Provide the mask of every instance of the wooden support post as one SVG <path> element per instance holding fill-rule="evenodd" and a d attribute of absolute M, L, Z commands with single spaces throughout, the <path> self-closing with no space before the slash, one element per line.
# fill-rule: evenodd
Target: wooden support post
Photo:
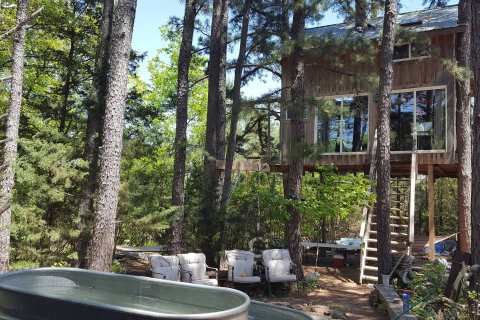
<path fill-rule="evenodd" d="M 418 167 L 417 164 L 417 154 L 413 152 L 411 160 L 410 184 L 409 208 L 409 224 L 408 235 L 409 239 L 408 243 L 407 254 L 411 256 L 414 242 L 414 236 L 415 208 L 416 183 Z"/>
<path fill-rule="evenodd" d="M 432 260 L 435 258 L 435 224 L 434 213 L 435 209 L 434 198 L 434 174 L 433 165 L 429 163 L 428 168 L 428 186 L 427 190 L 428 196 L 428 216 L 429 238 L 429 259 Z"/>

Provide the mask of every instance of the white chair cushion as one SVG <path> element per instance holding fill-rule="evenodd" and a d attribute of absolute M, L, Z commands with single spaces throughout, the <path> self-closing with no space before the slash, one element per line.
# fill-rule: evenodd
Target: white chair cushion
<path fill-rule="evenodd" d="M 178 281 L 179 279 L 179 267 L 165 267 L 163 268 L 158 268 L 154 271 L 152 271 L 152 276 L 155 278 L 161 279 L 174 281 Z"/>
<path fill-rule="evenodd" d="M 268 271 L 267 277 L 269 281 L 274 282 L 283 282 L 296 281 L 296 275 L 291 273 L 290 271 L 292 263 L 289 253 L 287 249 L 274 249 L 272 250 L 267 250 L 263 251 L 262 256 L 264 265 Z"/>
<path fill-rule="evenodd" d="M 187 254 L 179 254 L 178 256 L 181 268 L 181 277 L 182 281 L 187 282 L 191 281 L 194 282 L 200 280 L 208 279 L 208 276 L 206 274 L 206 259 L 204 253 L 189 253 Z"/>
<path fill-rule="evenodd" d="M 150 256 L 150 262 L 153 272 L 156 268 L 173 267 L 178 267 L 179 263 L 179 261 L 178 257 L 174 256 L 164 256 L 157 254 L 153 254 L 151 255 Z"/>
<path fill-rule="evenodd" d="M 232 271 L 233 273 L 233 280 L 237 283 L 237 279 L 247 277 L 253 277 L 254 261 L 254 255 L 252 252 L 239 250 L 232 250 L 225 252 L 229 269 L 228 273 L 228 277 L 231 282 L 232 280 Z"/>
<path fill-rule="evenodd" d="M 293 282 L 297 280 L 296 275 L 294 274 L 290 274 L 286 275 L 271 275 L 269 281 L 272 282 Z"/>
<path fill-rule="evenodd" d="M 261 282 L 261 278 L 257 276 L 245 276 L 243 277 L 236 277 L 234 278 L 234 282 L 239 283 L 259 283 Z"/>
<path fill-rule="evenodd" d="M 215 279 L 211 279 L 208 278 L 204 279 L 192 281 L 192 283 L 197 284 L 211 286 L 218 286 L 218 281 Z"/>

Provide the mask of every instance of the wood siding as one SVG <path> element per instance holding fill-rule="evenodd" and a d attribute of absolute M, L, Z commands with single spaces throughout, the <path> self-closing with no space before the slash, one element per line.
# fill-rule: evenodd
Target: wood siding
<path fill-rule="evenodd" d="M 448 165 L 456 164 L 455 147 L 455 81 L 445 65 L 445 61 L 451 60 L 455 58 L 454 54 L 455 38 L 454 32 L 444 33 L 430 34 L 432 46 L 432 53 L 431 57 L 395 62 L 394 67 L 394 79 L 393 90 L 415 89 L 442 86 L 446 87 L 447 93 L 447 136 L 445 152 L 420 152 L 418 156 L 419 165 L 429 164 Z M 376 87 L 368 87 L 368 81 L 355 81 L 353 77 L 345 73 L 364 73 L 373 67 L 365 64 L 358 66 L 353 66 L 346 63 L 341 70 L 321 63 L 310 55 L 306 62 L 305 79 L 306 100 L 345 95 L 351 95 L 357 93 L 369 94 L 369 147 L 371 146 L 377 119 L 377 107 L 375 102 Z M 323 164 L 333 164 L 337 166 L 356 166 L 364 168 L 369 162 L 368 153 L 344 153 L 342 154 L 328 154 L 317 156 L 313 159 L 306 159 L 306 165 Z M 315 108 L 310 108 L 306 122 L 306 145 L 315 145 L 316 115 Z M 288 137 L 285 133 L 289 124 L 288 120 L 282 117 L 281 127 L 281 138 L 283 143 L 282 154 L 283 164 L 288 154 Z M 411 159 L 409 152 L 397 153 L 393 152 L 392 157 L 392 162 L 403 163 L 409 163 Z M 289 70 L 284 70 L 286 74 Z"/>

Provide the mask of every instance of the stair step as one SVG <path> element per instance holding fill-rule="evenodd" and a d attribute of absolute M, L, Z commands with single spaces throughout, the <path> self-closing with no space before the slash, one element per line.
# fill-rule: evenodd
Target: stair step
<path fill-rule="evenodd" d="M 398 224 L 390 224 L 390 227 L 408 228 L 409 227 L 408 225 Z M 370 223 L 373 225 L 377 225 L 377 223 L 375 222 Z"/>
<path fill-rule="evenodd" d="M 371 247 L 367 247 L 367 251 L 377 252 L 377 248 Z M 392 253 L 400 253 L 396 250 L 392 249 L 391 252 Z"/>
<path fill-rule="evenodd" d="M 401 233 L 395 232 L 391 232 L 390 235 L 393 236 L 408 236 L 408 233 L 399 232 Z M 372 230 L 371 229 L 370 234 L 377 234 L 377 231 L 376 230 Z"/>
<path fill-rule="evenodd" d="M 365 259 L 367 261 L 373 261 L 377 262 L 378 260 L 378 258 L 376 257 L 372 257 L 366 256 Z"/>
<path fill-rule="evenodd" d="M 377 271 L 378 271 L 378 267 L 374 266 L 364 266 L 364 270 Z"/>
<path fill-rule="evenodd" d="M 363 275 L 362 278 L 363 279 L 376 282 L 378 281 L 378 277 L 375 276 Z"/>
<path fill-rule="evenodd" d="M 404 242 L 394 241 L 396 240 L 391 240 L 391 244 L 394 245 L 400 245 L 404 244 Z M 377 243 L 377 239 L 375 239 L 369 238 L 368 241 L 370 242 Z"/>

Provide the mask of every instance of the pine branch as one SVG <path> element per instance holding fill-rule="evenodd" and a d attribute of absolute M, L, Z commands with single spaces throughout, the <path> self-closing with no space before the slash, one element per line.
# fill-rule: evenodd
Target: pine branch
<path fill-rule="evenodd" d="M 44 7 L 42 6 L 31 14 L 30 17 L 29 17 L 17 25 L 13 28 L 0 35 L 0 40 L 2 40 L 6 38 L 15 32 L 35 18 L 38 15 L 42 12 Z"/>
<path fill-rule="evenodd" d="M 4 139 L 0 140 L 0 144 L 4 144 L 9 142 L 13 140 L 12 138 L 6 138 L 8 139 Z"/>
<path fill-rule="evenodd" d="M 8 113 L 3 113 L 5 114 L 1 114 L 0 117 L 0 121 L 7 117 L 8 115 Z"/>

